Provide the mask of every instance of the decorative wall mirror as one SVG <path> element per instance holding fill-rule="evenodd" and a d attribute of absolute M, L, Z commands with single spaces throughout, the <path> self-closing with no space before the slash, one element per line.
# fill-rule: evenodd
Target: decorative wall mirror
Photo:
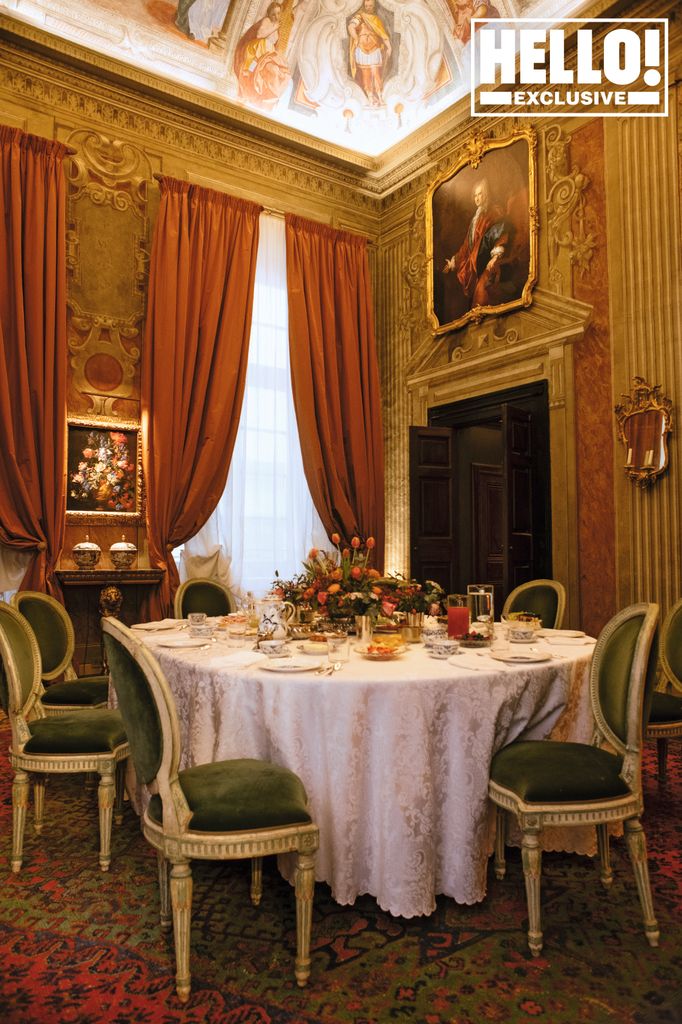
<path fill-rule="evenodd" d="M 626 453 L 625 469 L 627 474 L 638 486 L 645 487 L 664 472 L 668 464 L 667 436 L 672 427 L 672 401 L 660 394 L 661 385 L 650 386 L 641 376 L 634 376 L 632 394 L 622 396 L 626 401 L 615 406 L 619 436 L 625 447 Z"/>

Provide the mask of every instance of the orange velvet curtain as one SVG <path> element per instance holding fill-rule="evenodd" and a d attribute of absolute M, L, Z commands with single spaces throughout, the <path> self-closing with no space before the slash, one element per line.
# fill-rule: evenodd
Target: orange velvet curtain
<path fill-rule="evenodd" d="M 171 550 L 198 532 L 212 513 L 224 489 L 239 422 L 247 363 L 261 206 L 216 191 L 160 176 L 161 202 L 154 233 L 142 373 L 143 459 L 147 492 L 148 540 L 151 566 L 167 570 L 161 585 L 149 598 L 147 613 L 154 618 L 168 614 L 179 580 Z"/>
<path fill-rule="evenodd" d="M 18 129 L 0 125 L 0 437 L 0 542 L 12 548 L 36 552 L 22 582 L 22 587 L 61 596 L 61 589 L 54 572 L 64 539 L 65 509 L 66 386 L 67 360 L 65 233 L 65 184 L 62 170 L 63 158 L 73 151 L 60 143 L 27 134 Z"/>
<path fill-rule="evenodd" d="M 329 535 L 337 531 L 346 541 L 356 534 L 363 539 L 373 535 L 376 541 L 375 559 L 378 569 L 383 567 L 384 537 L 384 463 L 380 387 L 375 345 L 372 300 L 366 242 L 364 238 L 288 214 L 286 218 L 287 269 L 292 385 L 305 473 L 316 509 Z"/>

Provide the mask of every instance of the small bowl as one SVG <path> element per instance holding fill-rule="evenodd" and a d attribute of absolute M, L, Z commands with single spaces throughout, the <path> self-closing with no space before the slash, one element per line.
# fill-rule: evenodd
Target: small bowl
<path fill-rule="evenodd" d="M 439 639 L 434 641 L 430 644 L 429 651 L 430 656 L 441 660 L 445 660 L 456 652 L 459 647 L 459 641 L 452 639 Z"/>
<path fill-rule="evenodd" d="M 268 657 L 284 657 L 287 653 L 287 646 L 285 641 L 280 639 L 281 640 L 265 640 L 260 642 L 259 647 Z"/>

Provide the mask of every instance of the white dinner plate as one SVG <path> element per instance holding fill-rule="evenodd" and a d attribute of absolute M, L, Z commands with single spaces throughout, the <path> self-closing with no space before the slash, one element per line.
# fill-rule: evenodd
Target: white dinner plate
<path fill-rule="evenodd" d="M 169 619 L 165 619 L 160 621 L 152 622 L 138 623 L 131 626 L 133 630 L 147 631 L 152 632 L 169 630 L 181 628 L 183 620 Z"/>
<path fill-rule="evenodd" d="M 538 631 L 538 636 L 546 638 L 557 638 L 561 637 L 568 638 L 583 638 L 587 635 L 583 631 L 566 629 L 542 629 Z"/>
<path fill-rule="evenodd" d="M 566 646 L 586 646 L 596 644 L 596 639 L 584 635 L 580 637 L 554 636 L 549 636 L 544 638 L 545 642 L 551 645 Z"/>
<path fill-rule="evenodd" d="M 326 641 L 321 642 L 306 641 L 297 645 L 298 650 L 309 655 L 326 655 L 327 649 Z"/>
<path fill-rule="evenodd" d="M 314 660 L 292 657 L 293 658 L 271 660 L 261 664 L 257 667 L 267 671 L 286 673 L 305 672 L 318 668 L 322 665 L 322 660 Z"/>
<path fill-rule="evenodd" d="M 497 653 L 490 652 L 490 657 L 495 660 L 507 663 L 530 663 L 543 662 L 551 660 L 552 656 L 548 653 L 528 651 L 524 652 Z"/>
<path fill-rule="evenodd" d="M 202 638 L 182 637 L 180 638 L 163 638 L 158 641 L 158 645 L 162 647 L 173 648 L 195 648 L 204 647 L 211 643 L 211 637 Z"/>

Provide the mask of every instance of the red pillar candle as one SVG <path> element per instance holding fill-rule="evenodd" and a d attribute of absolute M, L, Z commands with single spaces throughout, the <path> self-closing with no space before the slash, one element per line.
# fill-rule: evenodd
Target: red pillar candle
<path fill-rule="evenodd" d="M 469 628 L 469 611 L 467 607 L 457 606 L 450 606 L 447 608 L 448 618 L 448 637 L 455 637 L 461 636 L 467 633 Z"/>

